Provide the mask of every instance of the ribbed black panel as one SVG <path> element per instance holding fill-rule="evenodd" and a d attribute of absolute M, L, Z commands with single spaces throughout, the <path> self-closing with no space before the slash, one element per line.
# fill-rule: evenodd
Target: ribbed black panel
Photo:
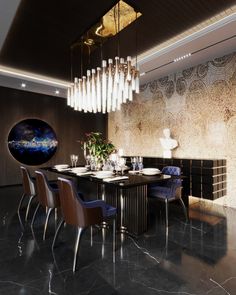
<path fill-rule="evenodd" d="M 140 186 L 122 189 L 123 190 L 124 204 L 124 219 L 123 224 L 131 234 L 137 236 L 141 234 L 147 230 L 147 185 Z M 106 203 L 116 207 L 118 212 L 117 217 L 117 227 L 121 226 L 121 221 L 120 194 L 121 190 L 111 186 L 105 186 L 105 199 Z M 101 199 L 101 188 L 100 186 L 98 195 Z"/>

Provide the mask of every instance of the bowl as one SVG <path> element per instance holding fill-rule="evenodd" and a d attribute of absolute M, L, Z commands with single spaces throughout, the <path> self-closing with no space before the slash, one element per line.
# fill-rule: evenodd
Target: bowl
<path fill-rule="evenodd" d="M 155 168 L 143 168 L 142 171 L 143 174 L 146 175 L 156 175 L 161 173 L 161 171 L 159 169 Z"/>
<path fill-rule="evenodd" d="M 103 179 L 102 178 L 112 177 L 111 176 L 113 175 L 113 171 L 98 171 L 95 173 L 95 177 Z"/>

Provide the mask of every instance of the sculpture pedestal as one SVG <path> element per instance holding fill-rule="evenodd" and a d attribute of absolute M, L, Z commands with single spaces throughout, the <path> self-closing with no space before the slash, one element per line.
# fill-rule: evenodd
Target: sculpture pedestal
<path fill-rule="evenodd" d="M 172 158 L 172 151 L 170 150 L 164 150 L 163 153 L 163 158 Z"/>

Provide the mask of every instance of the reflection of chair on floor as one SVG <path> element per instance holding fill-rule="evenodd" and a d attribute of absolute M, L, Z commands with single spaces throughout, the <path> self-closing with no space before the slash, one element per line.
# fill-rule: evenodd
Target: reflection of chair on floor
<path fill-rule="evenodd" d="M 37 193 L 39 203 L 35 210 L 31 225 L 31 227 L 33 227 L 36 215 L 40 206 L 41 206 L 46 209 L 47 213 L 44 227 L 43 240 L 45 240 L 46 232 L 49 219 L 50 215 L 54 209 L 55 213 L 55 223 L 56 221 L 57 208 L 59 208 L 60 204 L 59 199 L 59 195 L 57 185 L 55 188 L 55 185 L 50 185 L 45 175 L 40 171 L 35 171 L 36 175 L 36 179 Z"/>
<path fill-rule="evenodd" d="M 149 196 L 165 202 L 166 223 L 166 227 L 168 227 L 168 203 L 176 200 L 180 200 L 179 201 L 183 208 L 186 219 L 186 221 L 188 221 L 188 217 L 187 210 L 181 196 L 182 188 L 182 180 L 179 178 L 172 178 L 167 180 L 165 184 L 163 186 L 155 185 L 150 186 L 149 191 Z M 181 171 L 179 167 L 171 166 L 167 166 L 162 169 L 162 174 L 164 174 L 174 176 L 179 176 L 181 175 Z"/>
<path fill-rule="evenodd" d="M 53 250 L 57 237 L 61 228 L 64 223 L 77 227 L 77 237 L 75 242 L 74 251 L 73 268 L 73 272 L 75 272 L 76 266 L 77 254 L 79 246 L 81 235 L 84 229 L 90 226 L 102 223 L 106 218 L 113 217 L 113 263 L 114 261 L 116 226 L 116 222 L 115 218 L 116 214 L 116 208 L 106 204 L 103 200 L 99 200 L 84 202 L 77 193 L 73 184 L 70 180 L 62 178 L 58 178 L 61 209 L 62 216 L 63 218 L 59 224 L 57 229 L 55 235 L 52 246 L 52 250 Z"/>
<path fill-rule="evenodd" d="M 25 221 L 27 221 L 29 210 L 33 199 L 36 195 L 35 189 L 35 185 L 32 179 L 29 174 L 28 170 L 24 166 L 20 166 L 22 176 L 23 184 L 23 194 L 19 203 L 17 212 L 21 222 L 20 214 L 20 210 L 23 202 L 26 196 L 29 199 L 28 202 L 25 217 Z"/>

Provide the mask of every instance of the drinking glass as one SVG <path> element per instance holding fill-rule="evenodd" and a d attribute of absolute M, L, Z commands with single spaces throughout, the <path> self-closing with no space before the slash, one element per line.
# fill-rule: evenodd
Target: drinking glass
<path fill-rule="evenodd" d="M 120 158 L 119 163 L 119 164 L 121 168 L 121 173 L 123 176 L 124 172 L 124 171 L 126 163 L 126 158 Z"/>
<path fill-rule="evenodd" d="M 136 170 L 137 158 L 135 157 L 131 157 L 131 161 L 133 169 L 134 172 Z"/>
<path fill-rule="evenodd" d="M 139 173 L 143 168 L 143 157 L 139 156 L 138 159 L 138 163 Z"/>
<path fill-rule="evenodd" d="M 71 165 L 73 168 L 74 166 L 74 164 L 75 156 L 76 155 L 72 154 L 70 155 Z"/>
<path fill-rule="evenodd" d="M 74 160 L 75 168 L 78 161 L 78 155 L 74 155 Z"/>
<path fill-rule="evenodd" d="M 86 167 L 89 168 L 90 166 L 91 156 L 90 155 L 86 155 L 85 159 L 86 161 Z"/>

